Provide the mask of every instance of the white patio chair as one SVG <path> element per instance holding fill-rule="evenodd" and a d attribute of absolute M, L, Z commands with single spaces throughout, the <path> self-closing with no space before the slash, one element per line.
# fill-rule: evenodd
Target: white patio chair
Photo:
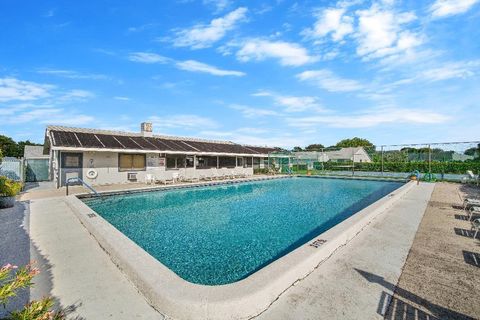
<path fill-rule="evenodd" d="M 145 174 L 145 183 L 148 184 L 154 184 L 155 182 L 155 177 L 151 174 Z"/>
<path fill-rule="evenodd" d="M 174 183 L 174 179 L 172 178 L 168 178 L 163 177 L 155 179 L 155 183 L 163 184 L 165 185 L 169 184 L 173 184 Z"/>
<path fill-rule="evenodd" d="M 469 215 L 468 220 L 471 221 L 472 217 L 477 214 L 480 214 L 480 206 L 471 206 L 469 210 L 468 209 Z"/>
<path fill-rule="evenodd" d="M 467 198 L 465 199 L 464 200 L 464 204 L 463 202 L 464 210 L 465 210 L 473 206 L 479 206 L 480 208 L 480 199 L 471 198 Z"/>
<path fill-rule="evenodd" d="M 472 170 L 468 170 L 467 169 L 466 174 L 462 179 L 462 182 L 465 183 L 471 182 L 471 181 L 475 182 L 479 180 L 479 175 L 475 175 Z"/>
<path fill-rule="evenodd" d="M 174 172 L 173 174 L 172 172 L 172 177 L 173 183 L 177 183 L 179 182 L 179 178 L 180 176 L 178 172 Z"/>
<path fill-rule="evenodd" d="M 475 240 L 480 230 L 480 219 L 477 219 L 472 222 L 472 230 L 476 230 L 474 235 L 473 237 Z"/>
<path fill-rule="evenodd" d="M 193 176 L 190 177 L 186 176 L 185 178 L 184 176 L 184 181 L 192 183 L 194 182 L 198 182 L 200 181 L 199 177 Z"/>
<path fill-rule="evenodd" d="M 208 174 L 206 174 L 200 177 L 200 180 L 209 181 L 213 181 L 214 177 L 213 176 L 214 173 L 212 171 L 210 175 Z"/>
<path fill-rule="evenodd" d="M 226 179 L 226 176 L 224 172 L 222 171 L 216 170 L 216 179 L 218 180 L 222 180 Z"/>

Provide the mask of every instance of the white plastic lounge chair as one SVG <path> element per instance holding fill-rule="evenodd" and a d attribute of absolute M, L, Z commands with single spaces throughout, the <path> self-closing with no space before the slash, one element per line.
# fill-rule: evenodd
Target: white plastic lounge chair
<path fill-rule="evenodd" d="M 464 201 L 464 208 L 465 210 L 473 206 L 480 206 L 480 199 L 470 198 L 466 198 Z"/>
<path fill-rule="evenodd" d="M 145 183 L 147 184 L 151 184 L 155 183 L 155 177 L 151 174 L 145 174 Z"/>
<path fill-rule="evenodd" d="M 240 172 L 236 175 L 240 178 L 247 178 L 247 174 L 244 172 Z"/>
<path fill-rule="evenodd" d="M 155 179 L 155 183 L 158 183 L 166 185 L 170 183 L 171 184 L 175 183 L 173 178 L 167 179 L 169 178 L 158 178 L 160 179 Z"/>
<path fill-rule="evenodd" d="M 235 179 L 240 177 L 238 173 L 234 170 L 232 170 L 231 173 L 232 178 Z"/>
<path fill-rule="evenodd" d="M 480 219 L 477 219 L 472 222 L 472 230 L 476 230 L 477 231 L 475 233 L 473 237 L 475 240 L 480 230 Z"/>
<path fill-rule="evenodd" d="M 223 174 L 222 176 L 216 168 L 214 171 L 213 169 L 212 176 L 212 180 L 218 180 L 223 179 Z"/>
<path fill-rule="evenodd" d="M 464 183 L 471 182 L 471 181 L 475 182 L 479 180 L 479 176 L 474 174 L 471 170 L 467 170 L 466 173 L 466 175 L 462 178 L 462 182 Z"/>
<path fill-rule="evenodd" d="M 469 215 L 468 220 L 470 221 L 474 215 L 479 214 L 480 214 L 480 206 L 471 206 L 469 210 Z"/>
<path fill-rule="evenodd" d="M 203 176 L 203 180 L 202 177 L 199 179 L 206 181 L 212 181 L 213 179 L 213 174 L 215 173 L 211 173 L 209 176 L 208 174 Z"/>
<path fill-rule="evenodd" d="M 227 176 L 225 172 L 223 171 L 217 171 L 217 178 L 218 180 L 222 180 L 227 179 Z"/>
<path fill-rule="evenodd" d="M 178 183 L 179 181 L 179 174 L 178 172 L 174 172 L 173 174 L 172 172 L 172 177 L 173 183 Z"/>
<path fill-rule="evenodd" d="M 204 174 L 200 175 L 199 176 L 199 180 L 204 181 L 212 181 L 212 177 L 208 175 L 202 175 Z"/>
<path fill-rule="evenodd" d="M 189 182 L 198 182 L 200 181 L 198 177 L 186 177 L 185 176 L 184 181 Z"/>

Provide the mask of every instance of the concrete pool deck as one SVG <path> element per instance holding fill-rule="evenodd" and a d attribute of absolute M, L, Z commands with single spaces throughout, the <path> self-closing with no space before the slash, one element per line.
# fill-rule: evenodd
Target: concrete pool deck
<path fill-rule="evenodd" d="M 297 283 L 275 301 L 270 308 L 257 318 L 262 319 L 383 319 L 385 311 L 389 301 L 385 297 L 393 294 L 393 290 L 399 278 L 419 224 L 424 213 L 435 184 L 421 183 L 400 199 L 389 209 L 387 213 L 378 217 L 362 232 L 345 246 L 336 251 L 334 255 L 322 264 L 306 278 Z"/>
<path fill-rule="evenodd" d="M 480 319 L 480 239 L 473 239 L 473 233 L 471 229 L 471 223 L 462 207 L 463 198 L 478 198 L 480 194 L 480 188 L 462 184 L 437 183 L 429 204 L 418 230 L 400 279 L 396 286 L 394 295 L 385 319 L 398 319 L 405 314 L 405 319 L 449 319 L 461 320 Z"/>
<path fill-rule="evenodd" d="M 422 183 L 400 199 L 383 214 L 378 217 L 367 227 L 345 246 L 339 249 L 305 278 L 300 280 L 282 294 L 265 310 L 257 317 L 264 319 L 307 319 L 330 318 L 371 319 L 382 318 L 383 310 L 379 306 L 382 297 L 392 293 L 390 289 L 382 285 L 386 282 L 396 284 L 434 185 Z M 38 285 L 32 295 L 47 294 L 54 295 L 61 306 L 76 306 L 70 317 L 79 316 L 91 319 L 162 319 L 163 316 L 150 307 L 142 296 L 111 261 L 109 256 L 105 253 L 76 218 L 65 202 L 65 196 L 56 198 L 31 200 L 29 214 L 29 237 L 43 259 L 47 261 L 45 274 L 48 279 L 39 279 L 39 284 L 45 282 L 51 284 L 46 286 Z"/>

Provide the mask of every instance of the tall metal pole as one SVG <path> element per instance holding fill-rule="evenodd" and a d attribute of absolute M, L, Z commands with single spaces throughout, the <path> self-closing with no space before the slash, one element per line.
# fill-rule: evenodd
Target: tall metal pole
<path fill-rule="evenodd" d="M 431 147 L 432 146 L 428 145 L 428 154 L 429 170 L 430 175 L 431 173 Z"/>
<path fill-rule="evenodd" d="M 384 146 L 381 146 L 381 171 L 383 177 L 384 174 Z"/>
<path fill-rule="evenodd" d="M 355 154 L 355 150 L 356 149 L 352 148 L 352 176 L 354 175 L 355 171 L 355 158 L 354 160 Z"/>

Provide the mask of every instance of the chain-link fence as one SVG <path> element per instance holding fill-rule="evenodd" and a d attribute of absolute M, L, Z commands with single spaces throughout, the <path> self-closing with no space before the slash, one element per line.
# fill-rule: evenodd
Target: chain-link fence
<path fill-rule="evenodd" d="M 264 167 L 271 172 L 317 175 L 357 176 L 362 177 L 376 177 L 398 179 L 406 179 L 412 177 L 426 181 L 461 181 L 465 182 L 472 181 L 478 182 L 478 177 L 480 173 L 480 141 L 472 142 L 438 143 L 416 144 L 388 145 L 369 147 L 327 148 L 316 151 L 302 152 L 276 152 L 269 154 L 269 158 L 264 160 Z"/>

